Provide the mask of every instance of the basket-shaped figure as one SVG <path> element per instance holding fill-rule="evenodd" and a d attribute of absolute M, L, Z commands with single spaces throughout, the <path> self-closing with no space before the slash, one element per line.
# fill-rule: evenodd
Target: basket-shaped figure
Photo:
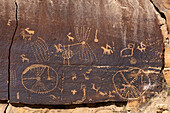
<path fill-rule="evenodd" d="M 127 48 L 122 49 L 120 52 L 120 56 L 124 58 L 126 57 L 129 58 L 130 63 L 132 64 L 136 64 L 137 62 L 137 60 L 133 57 L 134 49 L 135 45 L 131 43 L 129 43 Z"/>

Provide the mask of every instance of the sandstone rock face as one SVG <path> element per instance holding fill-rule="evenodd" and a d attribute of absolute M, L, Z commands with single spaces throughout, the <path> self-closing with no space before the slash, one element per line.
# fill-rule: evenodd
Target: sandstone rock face
<path fill-rule="evenodd" d="M 1 0 L 0 3 L 0 99 L 3 100 L 7 100 L 8 98 L 8 73 L 9 55 L 9 50 L 11 42 L 16 25 L 16 19 L 15 15 L 16 11 L 15 10 L 15 4 L 13 0 L 7 0 L 9 1 L 3 0 Z"/>
<path fill-rule="evenodd" d="M 161 78 L 159 74 L 162 66 L 163 39 L 158 20 L 156 16 L 154 7 L 149 0 L 129 0 L 125 1 L 119 0 L 64 0 L 31 0 L 27 1 L 19 0 L 17 2 L 18 7 L 17 14 L 18 24 L 17 31 L 14 37 L 10 57 L 10 78 L 13 78 L 10 82 L 10 102 L 14 103 L 19 102 L 29 104 L 73 104 L 90 103 L 112 101 L 122 101 L 144 99 L 152 96 L 161 90 Z M 3 36 L 2 40 L 7 40 Z"/>
<path fill-rule="evenodd" d="M 163 26 L 167 26 L 165 27 L 161 30 L 165 33 L 163 33 L 164 37 L 165 51 L 165 66 L 164 73 L 164 77 L 166 81 L 168 86 L 170 87 L 170 76 L 169 71 L 170 63 L 169 58 L 170 60 L 170 48 L 169 44 L 170 32 L 170 4 L 169 0 L 153 0 L 153 1 L 155 5 L 159 10 L 160 12 L 164 13 L 166 21 Z"/>

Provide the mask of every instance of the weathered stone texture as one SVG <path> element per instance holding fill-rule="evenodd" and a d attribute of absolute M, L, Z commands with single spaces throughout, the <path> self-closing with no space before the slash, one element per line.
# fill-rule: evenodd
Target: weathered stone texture
<path fill-rule="evenodd" d="M 167 26 L 162 29 L 162 30 L 164 37 L 165 55 L 164 53 L 165 56 L 164 59 L 165 57 L 165 62 L 164 77 L 169 87 L 170 87 L 170 76 L 169 72 L 170 64 L 170 48 L 169 44 L 170 32 L 170 1 L 168 0 L 153 0 L 153 1 L 155 5 L 159 10 L 161 13 L 165 15 L 166 22 L 160 27 L 165 26 Z"/>
<path fill-rule="evenodd" d="M 13 0 L 1 0 L 0 3 L 0 100 L 7 100 L 8 98 L 8 70 L 9 58 L 8 60 L 9 53 L 9 49 L 11 42 L 12 38 L 16 25 L 16 21 L 15 13 L 16 15 L 15 7 L 16 9 L 15 4 Z"/>
<path fill-rule="evenodd" d="M 18 0 L 18 20 L 19 24 L 12 47 L 11 60 L 11 68 L 15 74 L 10 76 L 15 79 L 10 83 L 11 102 L 18 102 L 30 104 L 73 104 L 90 103 L 110 101 L 122 101 L 145 98 L 151 97 L 155 92 L 159 92 L 161 89 L 161 78 L 159 74 L 163 64 L 162 63 L 163 39 L 157 17 L 154 11 L 154 7 L 149 0 L 130 0 L 126 1 L 118 0 L 88 0 L 84 1 L 80 0 L 51 0 L 47 1 L 43 0 L 32 0 L 28 1 Z"/>

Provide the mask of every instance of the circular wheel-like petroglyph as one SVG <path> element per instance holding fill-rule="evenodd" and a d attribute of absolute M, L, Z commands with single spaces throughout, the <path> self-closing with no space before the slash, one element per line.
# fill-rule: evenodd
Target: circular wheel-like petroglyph
<path fill-rule="evenodd" d="M 116 74 L 114 74 L 112 79 L 114 87 L 115 87 L 116 91 L 121 98 L 130 100 L 133 99 L 137 99 L 141 97 L 146 91 L 150 85 L 150 80 L 148 76 L 142 69 L 135 67 L 136 68 L 132 68 L 125 70 L 118 71 Z"/>
<path fill-rule="evenodd" d="M 46 65 L 39 64 L 35 64 L 30 66 L 25 69 L 21 76 L 22 83 L 25 89 L 26 89 L 34 93 L 36 93 L 43 94 L 48 93 L 52 91 L 57 87 L 58 81 L 58 75 L 56 71 L 51 67 Z"/>

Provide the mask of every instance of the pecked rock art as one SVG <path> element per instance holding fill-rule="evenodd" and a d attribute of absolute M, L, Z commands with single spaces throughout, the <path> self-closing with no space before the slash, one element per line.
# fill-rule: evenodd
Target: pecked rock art
<path fill-rule="evenodd" d="M 129 68 L 128 70 L 124 70 L 118 71 L 114 76 L 113 74 L 113 78 L 112 78 L 114 86 L 116 90 L 120 97 L 127 99 L 133 100 L 131 99 L 137 99 L 141 97 L 147 90 L 151 85 L 151 82 L 149 76 L 142 70 L 138 68 Z M 119 84 L 120 83 L 122 84 Z"/>
<path fill-rule="evenodd" d="M 112 101 L 118 101 L 139 100 L 143 98 L 149 98 L 161 90 L 161 79 L 160 72 L 162 65 L 163 40 L 161 32 L 159 28 L 158 20 L 154 11 L 154 7 L 149 0 L 142 0 L 144 1 L 134 0 L 123 1 L 119 0 L 89 0 L 85 1 L 79 0 L 73 0 L 41 1 L 37 0 L 34 2 L 29 1 L 25 2 L 18 0 L 17 2 L 19 7 L 18 12 L 18 18 L 19 24 L 12 47 L 11 54 L 11 67 L 16 74 L 12 79 L 17 81 L 10 85 L 11 99 L 11 103 L 19 102 L 29 104 L 46 104 L 50 105 L 65 104 L 75 104 L 90 103 Z"/>
<path fill-rule="evenodd" d="M 57 85 L 58 81 L 58 76 L 54 69 L 46 65 L 37 64 L 33 64 L 35 65 L 32 65 L 26 68 L 22 74 L 22 83 L 25 88 L 26 89 L 30 91 L 35 93 L 42 94 L 47 93 L 55 89 Z M 35 84 L 32 84 L 33 83 Z M 31 84 L 33 85 L 30 85 Z"/>

